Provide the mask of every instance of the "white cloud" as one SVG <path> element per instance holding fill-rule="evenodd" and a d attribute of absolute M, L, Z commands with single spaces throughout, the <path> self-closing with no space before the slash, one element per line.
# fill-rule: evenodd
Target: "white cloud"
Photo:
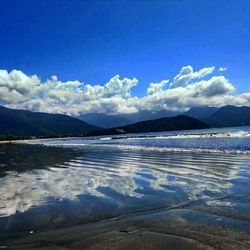
<path fill-rule="evenodd" d="M 132 88 L 138 84 L 138 80 L 135 78 L 131 79 L 127 78 L 125 78 L 121 80 L 119 75 L 117 75 L 110 79 L 110 80 L 105 86 L 105 96 L 108 97 L 116 95 L 120 96 L 125 99 L 130 97 L 131 95 L 130 91 L 131 89 Z"/>
<path fill-rule="evenodd" d="M 217 70 L 220 72 L 228 71 L 227 70 L 227 68 L 225 67 L 221 67 Z"/>
<path fill-rule="evenodd" d="M 250 105 L 250 93 L 244 93 L 240 95 L 234 95 L 234 87 L 232 83 L 222 75 L 218 76 L 214 75 L 214 67 L 206 67 L 194 72 L 193 66 L 186 66 L 181 68 L 180 72 L 174 77 L 172 81 L 166 80 L 156 83 L 150 83 L 147 90 L 147 95 L 140 98 L 132 95 L 131 89 L 138 85 L 138 80 L 135 78 L 122 78 L 118 75 L 113 76 L 105 85 L 93 85 L 83 83 L 77 80 L 62 82 L 54 75 L 50 79 L 43 81 L 36 75 L 29 76 L 21 71 L 15 70 L 9 72 L 6 70 L 0 70 L 0 102 L 6 106 L 14 108 L 53 113 L 63 113 L 71 115 L 77 115 L 89 113 L 106 113 L 110 114 L 123 113 L 132 113 L 144 110 L 150 110 L 154 111 L 164 109 L 181 111 L 193 106 L 206 105 L 222 106 L 227 104 L 240 105 Z"/>
<path fill-rule="evenodd" d="M 189 65 L 187 66 L 182 67 L 178 75 L 174 77 L 174 81 L 170 84 L 170 87 L 173 88 L 183 86 L 185 86 L 189 84 L 194 80 L 200 79 L 208 75 L 212 74 L 215 68 L 216 67 L 207 67 L 203 68 L 200 70 L 195 72 L 194 70 L 193 72 L 193 67 Z"/>
<path fill-rule="evenodd" d="M 170 80 L 162 80 L 161 82 L 157 83 L 150 83 L 150 84 L 147 90 L 147 94 L 150 95 L 164 91 L 163 89 L 165 86 L 169 81 Z"/>

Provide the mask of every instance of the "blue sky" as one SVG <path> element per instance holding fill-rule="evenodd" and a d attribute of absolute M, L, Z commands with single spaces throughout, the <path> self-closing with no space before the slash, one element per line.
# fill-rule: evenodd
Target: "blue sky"
<path fill-rule="evenodd" d="M 236 87 L 236 93 L 248 92 L 250 79 L 249 73 L 250 65 L 250 1 L 213 0 L 207 1 L 200 0 L 138 1 L 113 1 L 43 0 L 39 1 L 27 0 L 0 0 L 0 68 L 10 71 L 14 69 L 20 70 L 28 75 L 36 74 L 43 82 L 52 75 L 57 75 L 61 81 L 76 80 L 86 83 L 103 85 L 112 77 L 117 74 L 123 77 L 131 78 L 136 77 L 141 83 L 131 90 L 133 94 L 140 97 L 146 94 L 149 83 L 174 78 L 183 66 L 190 65 L 196 70 L 211 66 L 228 68 L 223 74 Z"/>
<path fill-rule="evenodd" d="M 244 91 L 248 89 L 250 62 L 250 1 L 204 1 L 200 0 L 192 1 L 80 1 L 47 0 L 39 1 L 27 0 L 23 1 L 1 0 L 0 5 L 0 62 L 1 68 L 12 69 L 19 69 L 30 74 L 37 74 L 44 79 L 56 73 L 62 80 L 71 80 L 78 79 L 85 82 L 98 83 L 106 83 L 111 76 L 118 74 L 129 77 L 137 77 L 142 82 L 147 83 L 174 75 L 182 66 L 190 64 L 197 68 L 214 65 L 228 68 L 227 75 L 237 87 L 238 91 Z M 142 83 L 137 89 L 138 92 L 146 90 Z"/>

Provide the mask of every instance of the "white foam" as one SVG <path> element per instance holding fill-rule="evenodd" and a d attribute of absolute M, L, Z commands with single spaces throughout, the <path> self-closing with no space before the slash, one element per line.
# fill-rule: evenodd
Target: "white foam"
<path fill-rule="evenodd" d="M 112 140 L 112 137 L 106 137 L 104 138 L 100 138 L 100 140 Z"/>
<path fill-rule="evenodd" d="M 163 147 L 143 146 L 126 145 L 108 144 L 104 144 L 106 145 L 100 144 L 92 144 L 87 146 L 91 146 L 98 147 L 117 148 L 120 148 L 130 150 L 140 150 L 149 151 L 168 152 L 186 152 L 205 153 L 214 153 L 233 154 L 245 154 L 250 155 L 250 151 L 246 150 L 236 150 L 232 149 L 228 150 L 216 149 L 194 148 L 183 148 L 167 147 Z"/>
<path fill-rule="evenodd" d="M 152 135 L 146 136 L 134 136 L 136 137 L 131 136 L 126 138 L 121 138 L 124 139 L 132 139 L 136 140 L 149 139 L 184 139 L 203 138 L 225 138 L 230 137 L 228 138 L 241 137 L 250 137 L 250 133 L 245 131 L 238 131 L 234 132 L 230 132 L 214 133 L 206 133 L 188 134 L 169 135 L 164 135 L 156 136 Z"/>
<path fill-rule="evenodd" d="M 95 143 L 91 144 L 81 143 L 63 143 L 56 142 L 58 143 L 39 143 L 40 145 L 56 147 L 75 147 L 98 148 L 96 147 L 105 148 L 115 149 L 136 150 L 150 151 L 165 152 L 174 152 L 201 153 L 209 153 L 230 154 L 239 154 L 250 155 L 250 150 L 225 149 L 219 149 L 197 148 L 192 148 L 170 147 L 165 147 L 147 146 L 143 146 L 119 144 L 101 144 Z M 26 143 L 30 144 L 34 144 L 32 142 L 30 143 L 26 141 Z"/>

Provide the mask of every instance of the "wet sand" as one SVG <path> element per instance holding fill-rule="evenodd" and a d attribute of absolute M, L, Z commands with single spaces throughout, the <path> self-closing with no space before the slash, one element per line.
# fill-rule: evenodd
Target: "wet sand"
<path fill-rule="evenodd" d="M 143 213 L 142 212 L 87 224 L 64 228 L 51 230 L 46 232 L 33 233 L 21 238 L 13 240 L 10 238 L 1 243 L 1 248 L 16 249 L 105 249 L 142 249 L 140 250 L 149 249 L 180 249 L 189 250 L 202 249 L 206 250 L 215 249 L 235 250 L 243 249 L 245 250 L 250 249 L 250 225 L 246 222 L 234 219 L 204 213 L 190 209 L 184 208 L 178 208 L 174 209 L 161 209 Z"/>
<path fill-rule="evenodd" d="M 106 148 L 95 148 L 47 147 L 36 145 L 11 144 L 1 147 L 0 198 L 0 249 L 135 249 L 218 249 L 222 250 L 243 249 L 250 249 L 250 235 L 249 156 L 245 155 L 182 153 L 171 153 L 136 151 Z"/>

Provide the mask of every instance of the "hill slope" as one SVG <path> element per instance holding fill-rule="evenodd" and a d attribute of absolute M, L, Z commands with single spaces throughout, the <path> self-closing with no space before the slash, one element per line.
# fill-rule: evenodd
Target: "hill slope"
<path fill-rule="evenodd" d="M 246 107 L 244 106 L 240 107 L 230 106 L 232 105 L 229 105 L 222 107 L 219 109 L 207 119 L 207 121 L 211 126 L 220 127 L 239 126 L 243 126 L 250 125 L 250 107 Z"/>
<path fill-rule="evenodd" d="M 71 117 L 66 115 L 56 114 L 52 114 L 19 110 L 11 109 L 0 106 L 0 136 L 11 136 L 9 135 L 17 136 L 46 136 L 75 135 L 79 135 L 84 134 L 92 130 L 97 129 L 97 127 L 80 120 Z"/>
<path fill-rule="evenodd" d="M 95 125 L 98 126 L 105 128 L 109 128 L 127 125 L 128 124 L 132 123 L 134 122 L 125 117 L 127 116 L 117 115 L 99 114 L 87 114 L 79 117 L 77 118 L 79 119 Z"/>
<path fill-rule="evenodd" d="M 185 115 L 195 118 L 200 119 L 206 119 L 208 118 L 216 112 L 219 108 L 214 107 L 210 107 L 204 106 L 206 107 L 195 107 L 191 108 L 186 112 L 182 114 Z"/>
<path fill-rule="evenodd" d="M 194 118 L 182 115 L 177 115 L 179 116 L 172 117 L 160 118 L 160 119 L 144 121 L 132 124 L 125 126 L 97 131 L 95 131 L 88 134 L 91 135 L 106 135 L 111 134 L 132 133 L 138 133 L 168 131 L 180 130 L 201 129 L 208 128 L 210 127 L 206 123 Z"/>
<path fill-rule="evenodd" d="M 136 113 L 130 114 L 116 114 L 112 115 L 104 114 L 89 114 L 83 115 L 79 117 L 78 118 L 84 121 L 86 121 L 97 126 L 103 127 L 106 128 L 110 128 L 123 126 L 134 123 L 147 120 L 163 118 L 164 117 L 170 117 L 178 115 L 179 113 L 171 111 L 163 110 L 162 111 L 158 111 L 154 112 L 150 111 L 140 111 Z"/>

